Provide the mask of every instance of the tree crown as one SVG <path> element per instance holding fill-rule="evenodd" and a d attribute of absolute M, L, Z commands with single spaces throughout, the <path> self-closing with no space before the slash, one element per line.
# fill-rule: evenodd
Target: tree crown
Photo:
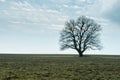
<path fill-rule="evenodd" d="M 65 23 L 65 27 L 61 32 L 60 42 L 61 44 L 61 50 L 67 49 L 70 48 L 77 50 L 77 51 L 82 53 L 87 50 L 90 49 L 101 49 L 99 37 L 100 32 L 101 28 L 101 26 L 96 23 L 93 19 L 88 18 L 84 16 L 80 16 L 82 17 L 79 17 L 76 21 L 72 19 L 68 21 Z"/>

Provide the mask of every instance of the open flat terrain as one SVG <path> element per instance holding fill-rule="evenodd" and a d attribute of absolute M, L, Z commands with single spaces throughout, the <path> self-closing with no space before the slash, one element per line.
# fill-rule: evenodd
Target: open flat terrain
<path fill-rule="evenodd" d="M 83 57 L 79 57 L 76 55 L 43 55 L 33 54 L 35 55 L 29 54 L 19 54 L 17 55 L 13 54 L 5 55 L 1 54 L 0 57 L 0 80 L 120 80 L 120 56 L 94 56 L 87 55 Z"/>

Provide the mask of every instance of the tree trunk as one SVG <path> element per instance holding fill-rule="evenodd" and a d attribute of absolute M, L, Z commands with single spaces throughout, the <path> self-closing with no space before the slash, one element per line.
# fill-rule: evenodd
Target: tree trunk
<path fill-rule="evenodd" d="M 82 57 L 83 56 L 83 52 L 78 50 L 77 50 L 79 54 L 79 57 Z"/>
<path fill-rule="evenodd" d="M 79 57 L 82 57 L 83 55 L 83 53 L 81 51 L 79 54 Z"/>

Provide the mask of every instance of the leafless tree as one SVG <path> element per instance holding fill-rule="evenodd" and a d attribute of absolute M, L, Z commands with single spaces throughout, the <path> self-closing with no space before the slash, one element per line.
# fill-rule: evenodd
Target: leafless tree
<path fill-rule="evenodd" d="M 94 20 L 89 18 L 85 16 L 80 16 L 76 21 L 72 19 L 70 20 L 65 23 L 65 27 L 61 32 L 60 38 L 61 50 L 68 49 L 68 48 L 75 49 L 79 54 L 79 56 L 83 56 L 83 54 L 86 50 L 91 49 L 95 50 L 97 49 L 101 49 L 100 41 L 99 39 L 99 35 L 101 30 L 101 26 L 97 24 Z"/>

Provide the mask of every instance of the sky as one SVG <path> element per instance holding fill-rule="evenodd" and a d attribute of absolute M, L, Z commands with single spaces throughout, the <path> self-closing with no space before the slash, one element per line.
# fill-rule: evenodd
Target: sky
<path fill-rule="evenodd" d="M 101 25 L 102 29 L 100 37 L 101 43 L 103 47 L 103 49 L 99 51 L 92 51 L 90 50 L 85 52 L 85 54 L 105 54 L 120 55 L 120 49 L 119 51 L 120 45 L 120 0 L 0 0 L 0 53 L 27 53 L 54 54 L 76 54 L 78 53 L 74 50 L 69 49 L 61 52 L 60 48 L 59 39 L 61 30 L 64 28 L 64 23 L 70 19 L 76 19 L 80 16 L 84 15 L 93 19 L 99 24 Z"/>

